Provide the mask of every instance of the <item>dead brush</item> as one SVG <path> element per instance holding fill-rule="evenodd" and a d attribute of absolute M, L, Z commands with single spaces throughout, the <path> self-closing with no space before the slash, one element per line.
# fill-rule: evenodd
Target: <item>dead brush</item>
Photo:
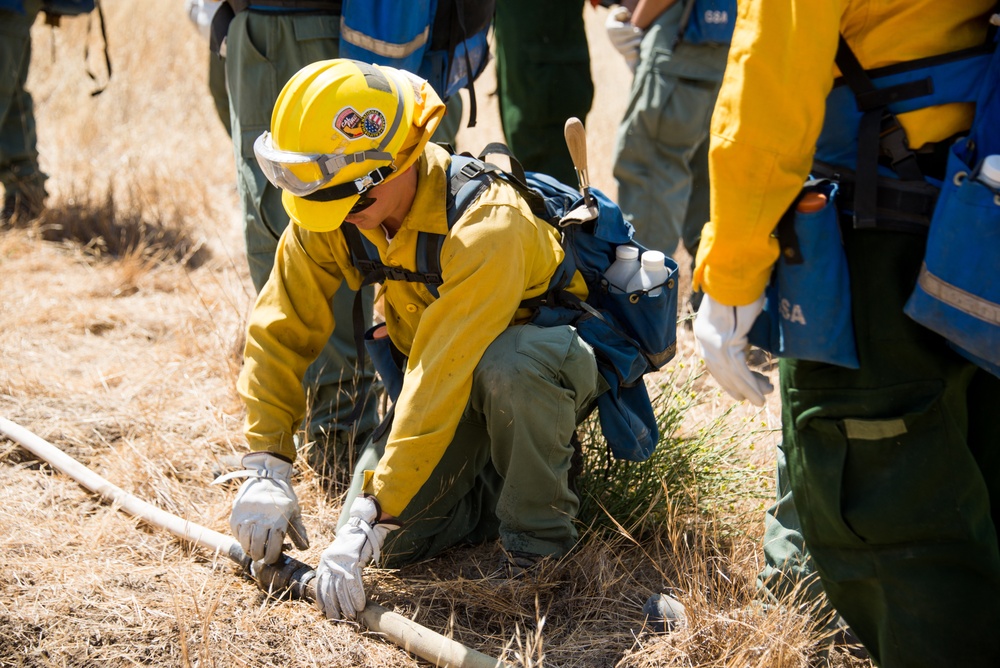
<path fill-rule="evenodd" d="M 134 282 L 136 277 L 147 273 L 153 264 L 167 261 L 180 263 L 192 269 L 202 266 L 210 257 L 210 251 L 191 234 L 188 224 L 175 212 L 151 210 L 143 206 L 140 198 L 134 197 L 123 199 L 109 185 L 103 195 L 95 194 L 95 189 L 88 187 L 71 193 L 51 203 L 34 226 L 40 239 L 51 242 L 79 244 L 87 255 L 96 259 L 111 259 L 119 261 L 124 283 Z"/>

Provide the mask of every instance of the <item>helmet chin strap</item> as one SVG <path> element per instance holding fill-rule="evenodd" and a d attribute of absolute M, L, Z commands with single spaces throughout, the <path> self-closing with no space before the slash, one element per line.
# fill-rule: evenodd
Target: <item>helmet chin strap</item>
<path fill-rule="evenodd" d="M 387 177 L 395 171 L 394 166 L 388 165 L 375 170 L 364 176 L 349 182 L 321 189 L 308 195 L 302 196 L 305 200 L 317 202 L 326 202 L 344 199 L 353 196 L 360 195 L 383 182 Z"/>

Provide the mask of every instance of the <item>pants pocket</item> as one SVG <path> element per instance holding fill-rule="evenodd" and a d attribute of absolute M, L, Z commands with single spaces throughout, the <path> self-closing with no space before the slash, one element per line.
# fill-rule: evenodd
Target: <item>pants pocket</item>
<path fill-rule="evenodd" d="M 807 533 L 807 543 L 836 548 L 884 547 L 968 540 L 989 517 L 982 485 L 974 483 L 982 477 L 967 448 L 963 431 L 948 417 L 942 405 L 943 385 L 935 381 L 920 381 L 885 388 L 842 390 L 789 390 L 786 441 L 793 487 Z"/>

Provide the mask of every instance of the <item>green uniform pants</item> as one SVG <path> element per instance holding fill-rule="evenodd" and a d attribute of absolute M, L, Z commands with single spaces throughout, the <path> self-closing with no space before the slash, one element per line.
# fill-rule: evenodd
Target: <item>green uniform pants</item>
<path fill-rule="evenodd" d="M 568 184 L 576 184 L 577 178 L 564 138 L 565 121 L 572 116 L 585 121 L 595 94 L 590 72 L 590 59 L 583 19 L 584 0 L 549 0 L 542 5 L 535 0 L 498 0 L 495 15 L 495 47 L 497 84 L 502 125 L 507 144 L 525 169 L 546 173 Z"/>
<path fill-rule="evenodd" d="M 278 14 L 252 11 L 238 12 L 229 27 L 225 64 L 230 103 L 230 121 L 237 168 L 237 183 L 241 195 L 247 256 L 252 280 L 258 292 L 270 275 L 278 239 L 290 220 L 281 203 L 281 191 L 270 184 L 256 164 L 252 144 L 263 131 L 269 130 L 273 106 L 284 84 L 302 67 L 313 62 L 337 57 L 339 46 L 339 15 Z M 317 359 L 307 370 L 304 383 L 311 407 L 306 429 L 310 440 L 325 440 L 351 412 L 359 397 L 369 391 L 374 375 L 369 366 L 360 378 L 356 378 L 357 357 L 352 324 L 352 307 L 354 294 L 345 283 L 331 300 L 337 329 Z M 368 399 L 368 407 L 356 426 L 359 432 L 371 430 L 377 422 L 376 401 Z M 371 320 L 372 291 L 366 287 L 364 297 L 367 324 Z"/>
<path fill-rule="evenodd" d="M 544 328 L 528 325 L 509 327 L 489 346 L 474 373 L 471 395 L 451 445 L 419 492 L 402 513 L 403 528 L 390 534 L 385 550 L 389 565 L 398 566 L 427 558 L 457 544 L 473 544 L 500 537 L 505 550 L 544 555 L 564 555 L 575 545 L 578 536 L 574 521 L 580 504 L 571 488 L 568 477 L 574 450 L 570 440 L 576 428 L 606 385 L 598 373 L 593 352 L 570 327 Z M 387 436 L 369 445 L 360 457 L 339 525 L 346 523 L 351 500 L 361 493 L 365 470 L 373 470 L 384 452 Z"/>
<path fill-rule="evenodd" d="M 40 10 L 40 0 L 24 0 L 25 13 L 4 10 L 0 10 L 0 184 L 4 185 L 5 196 L 20 195 L 39 201 L 44 198 L 44 182 L 47 177 L 39 168 L 36 129 L 32 96 L 25 88 L 31 57 L 30 29 Z"/>
<path fill-rule="evenodd" d="M 829 598 L 878 663 L 883 668 L 960 666 L 964 668 L 1000 666 L 1000 558 L 995 519 L 1000 508 L 1000 381 L 955 354 L 941 337 L 911 321 L 901 310 L 916 281 L 926 241 L 923 237 L 895 232 L 844 230 L 844 240 L 850 273 L 852 306 L 860 365 L 858 370 L 796 360 L 781 361 L 784 438 L 792 486 L 806 541 Z"/>
<path fill-rule="evenodd" d="M 817 621 L 832 628 L 835 622 L 832 606 L 826 597 L 821 584 L 803 540 L 801 525 L 788 477 L 786 460 L 783 448 L 779 445 L 776 449 L 776 478 L 777 500 L 765 513 L 765 531 L 763 543 L 765 566 L 757 576 L 758 588 L 766 604 L 793 607 L 812 616 Z"/>
<path fill-rule="evenodd" d="M 617 133 L 613 172 L 618 185 L 618 201 L 625 216 L 636 229 L 636 238 L 647 246 L 673 255 L 681 239 L 693 258 L 697 250 L 702 227 L 709 218 L 709 190 L 708 153 L 710 121 L 726 64 L 728 47 L 714 44 L 694 45 L 681 42 L 675 50 L 670 49 L 678 31 L 684 4 L 678 2 L 662 13 L 648 29 L 641 44 L 640 59 L 630 93 L 629 103 Z"/>

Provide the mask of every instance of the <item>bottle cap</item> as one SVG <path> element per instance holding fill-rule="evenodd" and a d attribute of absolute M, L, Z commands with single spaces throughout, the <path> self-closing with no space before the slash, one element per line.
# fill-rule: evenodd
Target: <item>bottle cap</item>
<path fill-rule="evenodd" d="M 616 247 L 615 251 L 617 259 L 626 260 L 636 260 L 639 256 L 639 249 L 633 245 L 624 244 Z"/>
<path fill-rule="evenodd" d="M 980 177 L 984 178 L 994 184 L 1000 184 L 1000 155 L 988 155 L 984 160 L 980 170 Z"/>
<path fill-rule="evenodd" d="M 663 252 L 655 250 L 645 251 L 642 255 L 641 262 L 644 266 L 660 267 L 664 266 L 665 260 L 665 256 Z"/>
<path fill-rule="evenodd" d="M 797 211 L 803 213 L 810 213 L 822 210 L 826 205 L 828 199 L 825 194 L 820 192 L 811 191 L 804 194 L 800 199 L 796 207 Z"/>

